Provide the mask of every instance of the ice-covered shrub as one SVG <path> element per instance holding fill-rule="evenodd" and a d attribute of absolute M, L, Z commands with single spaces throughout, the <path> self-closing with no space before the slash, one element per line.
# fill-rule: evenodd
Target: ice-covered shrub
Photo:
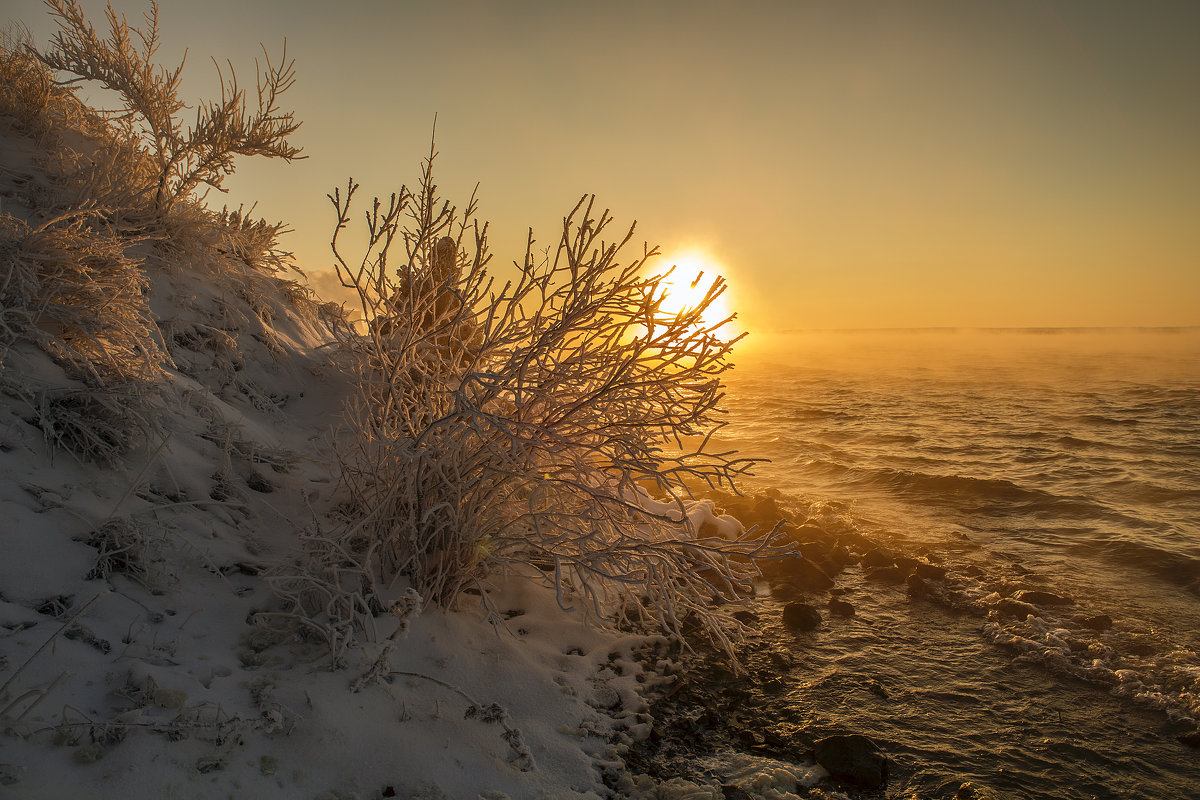
<path fill-rule="evenodd" d="M 353 543 L 324 533 L 315 527 L 300 532 L 300 553 L 296 565 L 267 574 L 267 580 L 281 605 L 280 609 L 255 614 L 256 623 L 281 635 L 290 634 L 299 639 L 319 642 L 328 649 L 331 665 L 339 668 L 348 665 L 347 652 L 363 630 L 372 638 L 377 638 L 373 618 L 384 610 L 374 590 L 376 582 L 361 553 L 356 553 Z"/>
<path fill-rule="evenodd" d="M 697 307 L 673 314 L 663 310 L 664 276 L 649 276 L 645 265 L 657 252 L 647 248 L 625 264 L 619 259 L 634 227 L 608 240 L 613 218 L 586 196 L 564 220 L 559 241 L 539 263 L 532 236 L 514 278 L 501 286 L 488 273 L 487 226 L 474 219 L 474 199 L 462 214 L 436 197 L 430 154 L 416 194 L 403 188 L 386 203 L 376 199 L 368 215 L 364 255 L 351 263 L 340 244 L 357 186 L 330 195 L 338 216 L 333 245 L 343 283 L 357 291 L 368 327 L 345 342 L 359 357 L 358 391 L 347 415 L 353 437 L 340 454 L 352 517 L 341 538 L 385 579 L 406 574 L 427 601 L 450 605 L 467 589 L 479 591 L 487 605 L 487 576 L 498 567 L 524 564 L 557 588 L 562 605 L 578 604 L 607 619 L 679 633 L 693 624 L 723 641 L 732 622 L 711 600 L 745 593 L 756 570 L 751 556 L 770 548 L 771 537 L 700 538 L 688 513 L 689 486 L 731 484 L 752 462 L 709 450 L 708 438 L 720 424 L 722 382 L 732 344 L 705 315 L 724 286 L 718 277 Z"/>
<path fill-rule="evenodd" d="M 35 227 L 5 214 L 0 216 L 0 345 L 3 349 L 22 339 L 36 343 L 92 385 L 110 385 L 145 379 L 156 375 L 165 358 L 146 299 L 147 279 L 139 264 L 125 254 L 129 243 L 90 224 L 90 214 L 84 211 L 53 218 Z"/>
<path fill-rule="evenodd" d="M 38 134 L 45 133 L 45 126 L 39 124 L 45 122 L 47 110 L 56 99 L 69 93 L 55 86 L 45 67 L 30 53 L 28 32 L 22 29 L 7 32 L 0 37 L 0 85 L 6 87 L 0 93 L 0 113 L 27 132 Z"/>
<path fill-rule="evenodd" d="M 123 456 L 160 433 L 150 398 L 142 385 L 109 386 L 102 389 L 43 389 L 36 392 L 18 382 L 8 379 L 0 381 L 0 390 L 24 400 L 31 411 L 26 420 L 41 430 L 46 440 L 81 460 L 112 466 L 119 464 Z"/>
<path fill-rule="evenodd" d="M 264 50 L 265 68 L 257 64 L 256 90 L 252 104 L 230 64 L 228 75 L 218 66 L 222 98 L 198 103 L 193 124 L 186 126 L 179 113 L 187 106 L 179 95 L 183 63 L 171 71 L 153 61 L 159 46 L 158 5 L 152 1 L 144 29 L 131 26 L 109 6 L 105 12 L 110 32 L 103 38 L 86 19 L 77 0 L 46 0 L 59 28 L 48 51 L 38 55 L 47 66 L 95 82 L 117 94 L 127 114 L 121 118 L 128 138 L 140 141 L 154 166 L 153 195 L 159 210 L 169 210 L 177 200 L 187 197 L 202 184 L 220 189 L 225 177 L 233 172 L 237 156 L 277 157 L 290 161 L 303 156 L 288 138 L 301 126 L 292 113 L 279 108 L 279 99 L 295 81 L 293 62 L 287 60 L 286 49 L 276 65 Z"/>

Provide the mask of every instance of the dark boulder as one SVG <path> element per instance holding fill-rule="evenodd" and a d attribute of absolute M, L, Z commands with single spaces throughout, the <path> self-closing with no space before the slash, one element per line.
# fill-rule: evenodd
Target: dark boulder
<path fill-rule="evenodd" d="M 790 540 L 798 543 L 814 541 L 828 541 L 832 543 L 834 537 L 817 524 L 813 522 L 805 522 L 798 525 L 786 524 L 782 530 Z"/>
<path fill-rule="evenodd" d="M 877 545 L 871 540 L 862 534 L 853 532 L 843 532 L 837 538 L 837 544 L 859 552 L 864 552 L 876 548 Z"/>
<path fill-rule="evenodd" d="M 828 576 L 833 577 L 840 573 L 845 565 L 832 557 L 833 548 L 826 542 L 800 542 L 799 549 L 806 559 L 817 565 Z"/>
<path fill-rule="evenodd" d="M 781 670 L 789 670 L 795 666 L 795 659 L 790 652 L 782 650 L 772 650 L 767 653 L 768 660 L 777 668 Z"/>
<path fill-rule="evenodd" d="M 917 574 L 911 574 L 905 580 L 907 592 L 912 598 L 928 598 L 931 593 L 930 588 L 926 580 Z"/>
<path fill-rule="evenodd" d="M 884 685 L 877 680 L 872 679 L 867 682 L 866 686 L 867 690 L 881 699 L 890 700 L 890 694 Z"/>
<path fill-rule="evenodd" d="M 1079 625 L 1095 631 L 1103 631 L 1112 628 L 1113 624 L 1112 618 L 1106 614 L 1099 614 L 1078 619 Z"/>
<path fill-rule="evenodd" d="M 835 615 L 849 617 L 855 615 L 855 609 L 852 604 L 843 600 L 832 598 L 829 602 L 829 607 L 830 613 Z"/>
<path fill-rule="evenodd" d="M 863 555 L 861 563 L 864 570 L 870 570 L 895 566 L 893 555 L 890 551 L 882 548 L 874 548 Z"/>
<path fill-rule="evenodd" d="M 804 631 L 811 630 L 821 625 L 822 618 L 819 611 L 811 605 L 797 602 L 790 602 L 783 608 L 783 623 L 792 628 Z"/>
<path fill-rule="evenodd" d="M 807 594 L 791 583 L 785 580 L 775 580 L 770 583 L 770 593 L 773 598 L 782 602 L 794 600 L 804 597 Z"/>
<path fill-rule="evenodd" d="M 1039 610 L 1034 605 L 1010 598 L 1004 598 L 997 603 L 995 608 L 998 613 L 1023 619 L 1031 615 L 1040 616 Z"/>
<path fill-rule="evenodd" d="M 867 737 L 859 734 L 827 736 L 814 744 L 814 759 L 839 782 L 852 787 L 867 789 L 876 789 L 884 785 L 887 779 L 887 758 L 874 742 Z"/>
<path fill-rule="evenodd" d="M 854 562 L 855 558 L 848 548 L 841 544 L 837 544 L 830 552 L 829 556 L 831 560 L 844 567 Z"/>
<path fill-rule="evenodd" d="M 1152 636 L 1139 634 L 1133 634 L 1119 643 L 1119 650 L 1140 657 L 1145 657 L 1153 655 L 1161 649 L 1159 643 Z"/>
<path fill-rule="evenodd" d="M 798 549 L 806 558 L 816 560 L 827 558 L 832 548 L 831 544 L 820 541 L 805 540 L 798 543 Z"/>
<path fill-rule="evenodd" d="M 1176 741 L 1193 748 L 1200 748 L 1200 731 L 1193 732 L 1178 736 Z"/>
<path fill-rule="evenodd" d="M 913 570 L 919 562 L 916 558 L 905 556 L 896 556 L 894 559 L 894 563 L 896 567 L 903 571 L 906 575 L 912 572 Z"/>
<path fill-rule="evenodd" d="M 1020 590 L 1013 595 L 1014 599 L 1024 603 L 1030 603 L 1041 606 L 1048 606 L 1070 605 L 1074 602 L 1071 598 L 1045 591 L 1039 590 Z"/>
<path fill-rule="evenodd" d="M 984 584 L 983 588 L 989 592 L 994 592 L 1003 597 L 1011 597 L 1018 588 L 1006 579 Z"/>
<path fill-rule="evenodd" d="M 745 609 L 741 609 L 734 612 L 732 616 L 740 622 L 749 625 L 757 624 L 759 622 L 759 618 L 758 614 L 750 610 Z"/>
<path fill-rule="evenodd" d="M 940 580 L 944 579 L 947 573 L 947 569 L 943 566 L 922 562 L 918 562 L 915 567 L 915 574 L 920 577 L 926 580 Z"/>
<path fill-rule="evenodd" d="M 785 515 L 775 498 L 768 496 L 743 496 L 721 495 L 719 501 L 723 512 L 736 518 L 747 528 L 756 526 L 764 530 L 770 530 Z"/>

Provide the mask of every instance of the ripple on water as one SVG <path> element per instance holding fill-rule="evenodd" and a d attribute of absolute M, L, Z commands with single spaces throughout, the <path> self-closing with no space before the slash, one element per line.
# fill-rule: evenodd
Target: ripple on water
<path fill-rule="evenodd" d="M 797 635 L 776 626 L 768 627 L 767 638 L 786 640 L 795 659 L 781 703 L 798 714 L 806 736 L 816 739 L 833 733 L 862 732 L 872 736 L 894 761 L 888 797 L 952 797 L 964 781 L 992 792 L 991 796 L 1030 800 L 1050 797 L 1085 800 L 1095 797 L 1186 797 L 1200 784 L 1200 758 L 1173 739 L 1177 731 L 1162 716 L 1111 695 L 1106 690 L 1014 658 L 1012 652 L 989 645 L 979 637 L 979 618 L 951 614 L 938 607 L 904 599 L 902 594 L 852 581 L 849 596 L 858 608 L 854 618 L 827 617 L 821 630 Z"/>

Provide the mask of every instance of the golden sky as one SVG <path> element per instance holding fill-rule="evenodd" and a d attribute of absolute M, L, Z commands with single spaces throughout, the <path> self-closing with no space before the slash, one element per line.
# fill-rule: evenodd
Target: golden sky
<path fill-rule="evenodd" d="M 285 36 L 299 77 L 288 99 L 304 123 L 295 140 L 310 158 L 295 163 L 242 161 L 226 202 L 258 202 L 257 213 L 295 228 L 286 241 L 310 275 L 330 267 L 328 241 L 334 216 L 324 195 L 353 175 L 366 194 L 384 194 L 415 179 L 437 114 L 440 186 L 463 203 L 477 181 L 498 267 L 521 257 L 527 226 L 547 244 L 580 194 L 591 193 L 668 256 L 701 253 L 725 275 L 745 328 L 766 332 L 797 328 L 1199 325 L 1200 316 L 1200 2 L 1085 0 L 765 2 L 535 2 L 228 0 L 162 0 L 165 62 L 190 49 L 184 89 L 198 98 L 212 91 L 215 72 L 208 57 L 232 61 L 248 79 L 261 41 L 276 55 Z M 53 27 L 37 0 L 7 0 L 0 18 L 22 21 L 42 45 Z M 115 8 L 135 21 L 149 4 L 114 0 Z M 83 3 L 99 28 L 103 2 Z"/>

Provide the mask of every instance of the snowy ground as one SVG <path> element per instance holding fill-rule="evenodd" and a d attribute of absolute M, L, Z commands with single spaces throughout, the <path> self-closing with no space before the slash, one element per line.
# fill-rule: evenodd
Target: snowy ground
<path fill-rule="evenodd" d="M 167 330 L 195 330 L 216 323 L 242 343 L 233 373 L 199 338 L 186 338 L 161 386 L 159 427 L 116 466 L 90 463 L 50 444 L 32 401 L 65 381 L 60 369 L 39 351 L 22 345 L 7 353 L 6 369 L 34 393 L 0 394 L 0 677 L 3 682 L 0 795 L 26 798 L 319 797 L 580 798 L 613 796 L 604 772 L 624 795 L 657 797 L 713 797 L 721 790 L 681 782 L 657 788 L 622 772 L 621 748 L 653 728 L 638 691 L 658 678 L 633 656 L 659 643 L 598 630 L 559 608 L 552 592 L 518 576 L 497 576 L 497 604 L 509 619 L 498 629 L 470 606 L 451 613 L 430 609 L 411 616 L 380 680 L 361 681 L 402 619 L 380 616 L 375 640 L 355 650 L 345 669 L 332 671 L 326 648 L 269 636 L 248 619 L 273 603 L 263 572 L 293 556 L 299 532 L 337 501 L 329 439 L 347 386 L 329 362 L 318 328 L 282 313 L 274 317 L 275 351 L 256 343 L 251 315 L 230 312 L 242 302 L 199 275 L 174 270 L 155 280 L 154 305 Z M 797 776 L 776 766 L 746 772 L 745 783 L 777 798 Z"/>
<path fill-rule="evenodd" d="M 601 634 L 558 609 L 552 596 L 519 579 L 499 596 L 511 619 L 508 631 L 495 629 L 470 608 L 452 614 L 428 609 L 414 617 L 390 659 L 390 670 L 411 673 L 350 690 L 379 650 L 364 645 L 346 670 L 330 671 L 327 652 L 266 636 L 247 619 L 272 600 L 262 572 L 292 555 L 299 530 L 329 509 L 335 486 L 328 440 L 346 386 L 323 361 L 315 329 L 282 320 L 276 328 L 288 357 L 246 346 L 235 383 L 214 390 L 205 380 L 221 369 L 201 353 L 163 382 L 161 427 L 116 467 L 84 462 L 49 444 L 28 397 L 0 396 L 0 515 L 4 546 L 0 569 L 0 662 L 5 732 L 0 780 L 13 795 L 30 798 L 252 796 L 269 797 L 399 796 L 594 797 L 605 793 L 596 761 L 611 757 L 609 741 L 617 729 L 637 725 L 636 664 L 628 657 L 635 642 Z M 199 277 L 178 272 L 156 285 L 156 310 L 176 328 L 210 324 L 212 309 L 237 303 Z M 36 349 L 19 347 L 9 353 L 6 367 L 37 393 L 62 380 L 54 364 Z M 464 718 L 473 704 L 497 703 L 520 741 L 500 723 Z M 401 622 L 383 617 L 378 636 L 383 640 Z"/>

